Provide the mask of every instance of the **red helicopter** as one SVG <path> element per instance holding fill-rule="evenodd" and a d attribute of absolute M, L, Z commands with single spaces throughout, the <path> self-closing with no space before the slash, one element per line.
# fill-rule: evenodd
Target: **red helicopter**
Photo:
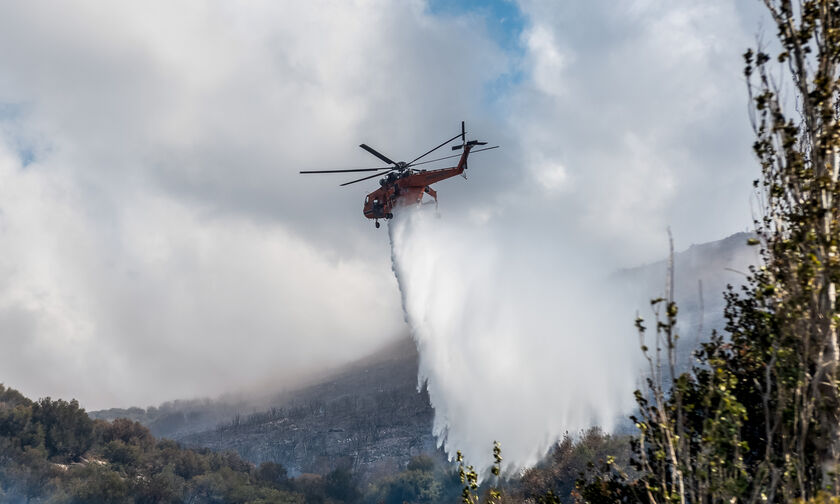
<path fill-rule="evenodd" d="M 466 141 L 465 125 L 462 120 L 460 133 L 409 162 L 395 162 L 367 145 L 362 143 L 360 147 L 391 166 L 376 168 L 333 170 L 300 171 L 301 174 L 366 172 L 380 172 L 369 176 L 347 182 L 339 185 L 344 186 L 385 175 L 379 182 L 381 187 L 366 196 L 363 211 L 366 218 L 374 219 L 376 228 L 380 227 L 379 219 L 392 219 L 394 207 L 421 203 L 425 193 L 431 196 L 437 205 L 437 193 L 429 185 L 454 176 L 464 174 L 467 167 L 467 158 L 471 152 L 478 152 L 498 148 L 498 146 L 472 150 L 476 146 L 486 145 L 486 143 L 475 140 Z M 461 144 L 453 146 L 451 150 L 464 150 L 460 154 L 419 162 L 423 158 L 460 137 Z M 430 170 L 412 168 L 416 166 L 461 156 L 455 167 Z"/>

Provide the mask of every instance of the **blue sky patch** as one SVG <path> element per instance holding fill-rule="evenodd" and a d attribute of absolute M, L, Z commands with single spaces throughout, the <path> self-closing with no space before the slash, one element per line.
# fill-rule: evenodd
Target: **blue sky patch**
<path fill-rule="evenodd" d="M 23 146 L 19 146 L 17 153 L 21 160 L 22 167 L 25 168 L 33 162 L 35 161 L 35 155 L 33 150 L 27 147 Z"/>
<path fill-rule="evenodd" d="M 434 15 L 459 15 L 471 13 L 477 14 L 485 19 L 487 29 L 492 38 L 505 50 L 511 52 L 521 52 L 520 37 L 525 25 L 525 17 L 513 0 L 428 0 L 428 6 L 429 12 Z"/>
<path fill-rule="evenodd" d="M 456 16 L 468 14 L 478 15 L 485 20 L 485 28 L 490 36 L 514 61 L 521 60 L 525 52 L 521 42 L 521 35 L 525 28 L 526 18 L 513 0 L 428 0 L 428 10 L 430 14 L 441 16 Z M 509 94 L 510 90 L 519 84 L 523 79 L 522 71 L 515 62 L 508 72 L 500 76 L 492 82 L 487 82 L 482 91 L 486 102 L 491 103 L 496 102 Z"/>
<path fill-rule="evenodd" d="M 6 103 L 0 102 L 0 121 L 3 121 L 16 119 L 20 116 L 21 112 L 21 106 L 17 104 L 11 103 Z"/>
<path fill-rule="evenodd" d="M 25 135 L 21 129 L 21 120 L 24 113 L 24 108 L 21 104 L 0 102 L 0 141 L 3 141 L 3 137 L 15 151 L 21 161 L 22 167 L 25 168 L 36 160 L 36 149 L 33 142 L 27 140 Z"/>

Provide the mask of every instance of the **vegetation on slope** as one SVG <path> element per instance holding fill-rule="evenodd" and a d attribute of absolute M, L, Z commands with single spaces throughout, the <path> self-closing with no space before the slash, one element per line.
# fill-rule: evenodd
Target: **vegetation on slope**
<path fill-rule="evenodd" d="M 47 398 L 32 401 L 13 389 L 0 385 L 0 502 L 57 503 L 322 503 L 383 503 L 388 504 L 454 502 L 460 492 L 457 472 L 427 456 L 414 457 L 404 470 L 360 488 L 357 479 L 348 467 L 340 467 L 324 475 L 306 474 L 291 479 L 281 464 L 264 462 L 257 466 L 241 459 L 236 453 L 185 449 L 174 441 L 154 438 L 145 426 L 127 419 L 116 419 L 111 422 L 91 419 L 75 400 L 69 402 Z"/>
<path fill-rule="evenodd" d="M 76 401 L 43 399 L 33 402 L 15 390 L 0 385 L 0 502 L 95 503 L 99 502 L 176 503 L 353 502 L 356 494 L 353 479 L 344 472 L 336 471 L 323 478 L 315 477 L 300 481 L 288 479 L 285 468 L 277 464 L 265 463 L 256 468 L 234 454 L 182 449 L 173 441 L 156 439 L 140 424 L 123 418 L 110 422 L 90 419 Z"/>
<path fill-rule="evenodd" d="M 146 427 L 129 419 L 116 419 L 111 422 L 91 419 L 76 401 L 42 399 L 34 402 L 13 389 L 0 385 L 0 502 L 59 503 L 290 503 L 427 504 L 457 501 L 463 490 L 457 469 L 424 455 L 414 457 L 405 468 L 361 487 L 349 467 L 341 467 L 324 475 L 306 474 L 291 479 L 282 465 L 267 461 L 257 466 L 241 459 L 236 453 L 185 449 L 174 441 L 154 438 Z M 575 480 L 592 464 L 618 452 L 625 452 L 626 440 L 591 429 L 574 442 L 568 435 L 541 465 L 505 482 L 506 500 L 513 502 L 533 502 L 549 491 L 570 503 Z"/>
<path fill-rule="evenodd" d="M 656 338 L 651 350 L 642 346 L 652 369 L 646 390 L 637 392 L 639 434 L 634 438 L 632 466 L 640 475 L 631 475 L 610 459 L 592 478 L 579 484 L 580 499 L 590 502 L 787 502 L 812 499 L 824 500 L 840 495 L 840 344 L 837 284 L 840 279 L 840 42 L 840 0 L 764 0 L 777 29 L 778 47 L 769 55 L 764 47 L 745 52 L 745 71 L 753 104 L 754 150 L 761 164 L 761 178 L 754 182 L 761 209 L 756 221 L 758 236 L 750 244 L 760 246 L 763 266 L 752 269 L 747 284 L 740 293 L 731 289 L 726 295 L 726 337 L 717 334 L 696 353 L 698 363 L 691 372 L 677 374 L 674 366 L 678 309 L 671 295 L 652 302 L 657 312 L 653 327 Z M 780 89 L 779 75 L 789 79 L 790 89 Z M 636 323 L 642 337 L 647 329 L 641 318 Z M 794 106 L 787 95 L 792 90 Z"/>

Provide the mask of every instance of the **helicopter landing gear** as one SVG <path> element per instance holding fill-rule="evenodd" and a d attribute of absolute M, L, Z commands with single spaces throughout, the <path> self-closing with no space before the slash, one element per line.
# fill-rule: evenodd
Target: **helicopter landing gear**
<path fill-rule="evenodd" d="M 375 221 L 375 226 L 377 229 L 380 228 L 380 222 L 379 224 L 378 220 Z"/>
<path fill-rule="evenodd" d="M 438 203 L 437 192 L 433 189 L 432 188 L 428 186 L 424 188 L 424 192 L 429 195 L 434 199 L 435 209 L 435 213 L 436 217 L 440 218 L 440 212 L 439 214 Z"/>

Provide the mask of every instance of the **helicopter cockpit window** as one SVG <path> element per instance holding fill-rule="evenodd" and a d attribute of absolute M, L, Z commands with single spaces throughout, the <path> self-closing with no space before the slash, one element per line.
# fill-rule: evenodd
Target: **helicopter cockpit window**
<path fill-rule="evenodd" d="M 370 200 L 369 196 L 366 196 L 365 200 L 365 204 L 369 203 L 369 198 Z"/>

